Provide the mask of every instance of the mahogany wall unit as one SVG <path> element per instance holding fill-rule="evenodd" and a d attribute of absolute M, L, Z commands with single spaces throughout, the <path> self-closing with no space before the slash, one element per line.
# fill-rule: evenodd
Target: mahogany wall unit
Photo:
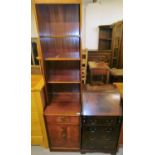
<path fill-rule="evenodd" d="M 107 153 L 116 154 L 118 145 L 120 132 L 122 121 L 122 109 L 120 99 L 120 95 L 112 85 L 107 85 L 103 86 L 91 86 L 87 87 L 85 91 L 83 92 L 82 123 L 82 144 L 81 151 L 82 153 L 89 152 L 103 152 Z"/>
<path fill-rule="evenodd" d="M 94 55 L 95 57 L 94 56 L 95 60 L 97 58 L 99 58 L 99 62 L 100 61 L 108 62 L 109 66 L 111 66 L 112 46 L 113 30 L 113 29 L 112 25 L 103 25 L 99 26 L 99 35 L 98 50 L 96 54 L 94 52 L 94 54 L 90 52 L 90 55 L 92 56 L 88 56 L 92 58 Z"/>
<path fill-rule="evenodd" d="M 40 54 L 46 87 L 47 105 L 45 109 L 44 114 L 47 130 L 49 142 L 49 147 L 51 151 L 76 151 L 80 150 L 80 124 L 81 102 L 81 71 L 80 67 L 81 63 L 81 52 L 80 38 L 81 4 L 81 0 L 66 0 L 62 1 L 58 0 L 50 0 L 46 1 L 40 0 L 35 0 L 35 4 L 36 14 L 38 25 L 38 29 L 40 41 Z"/>
<path fill-rule="evenodd" d="M 98 49 L 101 50 L 111 50 L 112 46 L 112 29 L 113 31 L 112 26 L 108 25 L 101 25 L 103 26 L 99 26 L 99 45 Z"/>
<path fill-rule="evenodd" d="M 110 65 L 113 68 L 123 68 L 123 21 L 119 21 L 115 23 L 114 23 L 111 25 L 103 25 L 99 26 L 99 36 L 98 51 L 100 51 L 102 53 L 109 53 L 110 56 L 111 54 Z M 96 53 L 96 56 L 100 54 L 98 53 Z M 90 57 L 89 54 L 88 57 Z M 102 59 L 101 57 L 100 59 Z M 91 56 L 91 53 L 90 54 Z"/>

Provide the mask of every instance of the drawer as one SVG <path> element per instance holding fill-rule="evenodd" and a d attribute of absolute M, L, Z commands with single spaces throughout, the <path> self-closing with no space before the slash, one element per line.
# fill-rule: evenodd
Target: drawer
<path fill-rule="evenodd" d="M 86 117 L 84 116 L 82 120 L 83 125 L 86 126 L 84 125 L 95 126 L 111 126 L 115 125 L 119 123 L 119 120 L 118 122 L 119 118 L 117 117 L 108 116 L 102 117 L 94 117 L 96 116 L 92 117 Z"/>
<path fill-rule="evenodd" d="M 47 116 L 45 117 L 46 119 L 47 124 L 76 124 L 76 125 L 80 124 L 80 117 L 74 116 Z"/>
<path fill-rule="evenodd" d="M 82 133 L 83 137 L 84 137 L 90 140 L 95 138 L 91 138 L 93 137 L 96 137 L 97 139 L 99 138 L 106 141 L 111 140 L 113 140 L 116 134 L 116 129 L 115 131 L 114 127 L 104 127 L 106 128 L 100 127 L 85 127 L 83 128 L 82 129 Z"/>

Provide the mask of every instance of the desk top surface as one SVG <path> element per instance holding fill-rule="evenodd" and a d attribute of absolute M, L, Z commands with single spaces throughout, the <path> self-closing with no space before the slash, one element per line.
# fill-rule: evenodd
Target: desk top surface
<path fill-rule="evenodd" d="M 114 87 L 109 85 L 107 87 L 105 84 L 105 88 L 103 85 L 102 88 L 99 86 L 95 86 L 95 88 L 91 90 L 90 88 L 86 90 L 86 89 L 84 90 L 82 95 L 83 101 L 82 110 L 82 114 L 85 116 L 121 116 L 122 114 L 122 109 L 120 99 L 120 94 Z"/>
<path fill-rule="evenodd" d="M 108 64 L 104 62 L 99 62 L 92 61 L 88 62 L 90 69 L 109 69 L 109 68 Z"/>

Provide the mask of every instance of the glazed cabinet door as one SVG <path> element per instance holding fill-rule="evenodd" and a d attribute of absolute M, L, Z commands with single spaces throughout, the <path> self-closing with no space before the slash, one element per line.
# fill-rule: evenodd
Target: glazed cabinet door
<path fill-rule="evenodd" d="M 49 127 L 48 128 L 49 137 L 50 147 L 52 149 L 79 149 L 80 147 L 79 130 L 79 126 L 75 125 L 53 125 Z"/>

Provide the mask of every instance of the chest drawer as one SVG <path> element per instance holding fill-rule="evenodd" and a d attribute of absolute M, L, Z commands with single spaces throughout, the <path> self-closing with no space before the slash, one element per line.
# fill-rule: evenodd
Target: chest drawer
<path fill-rule="evenodd" d="M 47 124 L 72 124 L 79 125 L 80 123 L 80 117 L 76 116 L 47 116 L 45 117 L 46 119 Z"/>
<path fill-rule="evenodd" d="M 82 124 L 85 126 L 113 126 L 121 124 L 122 119 L 120 118 L 122 117 L 105 116 L 107 117 L 98 117 L 94 116 L 92 117 L 88 117 L 84 116 L 82 119 Z"/>
<path fill-rule="evenodd" d="M 116 129 L 113 125 L 113 127 L 94 126 L 86 126 L 82 128 L 82 148 L 85 149 L 101 149 L 99 150 L 106 149 L 114 149 L 115 145 L 116 147 L 117 141 L 117 136 L 118 132 L 117 127 Z"/>

